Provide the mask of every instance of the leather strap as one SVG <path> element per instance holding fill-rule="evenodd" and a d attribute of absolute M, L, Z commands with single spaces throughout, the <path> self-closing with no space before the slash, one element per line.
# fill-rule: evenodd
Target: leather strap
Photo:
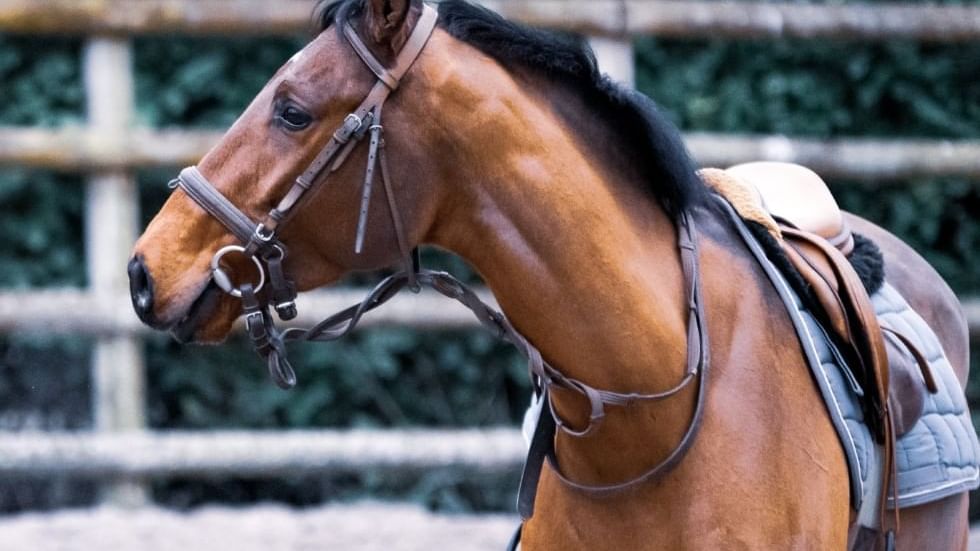
<path fill-rule="evenodd" d="M 546 400 L 549 407 L 540 415 L 525 464 L 518 496 L 518 511 L 525 521 L 533 515 L 536 492 L 543 461 L 547 460 L 555 475 L 567 486 L 592 495 L 620 492 L 663 476 L 678 464 L 693 444 L 701 425 L 704 413 L 709 367 L 709 344 L 700 286 L 698 251 L 693 221 L 689 215 L 684 215 L 678 228 L 679 247 L 686 288 L 687 306 L 689 310 L 687 363 L 684 378 L 676 387 L 664 392 L 649 394 L 622 394 L 606 391 L 598 391 L 577 381 L 566 379 L 577 384 L 593 405 L 592 420 L 584 431 L 564 431 L 575 437 L 587 435 L 595 424 L 594 395 L 598 395 L 602 404 L 625 406 L 637 401 L 665 399 L 676 394 L 697 377 L 699 381 L 694 411 L 689 424 L 677 447 L 661 462 L 634 478 L 616 483 L 593 485 L 575 481 L 562 472 L 558 462 L 555 447 L 556 428 L 562 428 L 562 423 L 552 406 L 550 393 L 546 384 L 542 399 Z"/>
<path fill-rule="evenodd" d="M 217 219 L 243 243 L 249 242 L 258 224 L 251 219 L 235 206 L 202 175 L 196 165 L 182 170 L 178 178 L 173 182 L 193 200 L 213 217 Z"/>
<path fill-rule="evenodd" d="M 398 88 L 400 79 L 394 75 L 376 58 L 368 47 L 361 39 L 349 21 L 345 21 L 342 25 L 343 32 L 348 41 L 353 48 L 355 52 L 369 69 L 375 74 L 377 78 L 393 91 Z"/>
<path fill-rule="evenodd" d="M 519 551 L 520 547 L 521 540 L 523 528 L 523 524 L 519 524 L 507 545 L 506 551 Z"/>
<path fill-rule="evenodd" d="M 362 195 L 355 241 L 355 251 L 358 255 L 362 252 L 374 182 L 374 177 L 382 136 L 383 127 L 381 125 L 381 106 L 375 110 L 374 123 L 370 128 L 371 136 L 368 155 L 368 163 L 362 188 Z"/>
<path fill-rule="evenodd" d="M 519 514 L 523 520 L 531 519 L 535 508 L 536 494 L 545 457 L 549 455 L 553 450 L 556 431 L 555 418 L 549 405 L 549 410 L 541 409 L 532 437 L 523 469 L 518 491 L 517 508 Z M 550 396 L 546 395 L 541 398 L 550 402 Z"/>
<path fill-rule="evenodd" d="M 901 342 L 913 357 L 918 365 L 927 389 L 932 394 L 938 393 L 938 387 L 930 366 L 928 360 L 923 353 L 915 344 L 913 341 L 903 334 L 889 327 L 881 326 L 881 330 L 886 338 L 893 338 Z"/>

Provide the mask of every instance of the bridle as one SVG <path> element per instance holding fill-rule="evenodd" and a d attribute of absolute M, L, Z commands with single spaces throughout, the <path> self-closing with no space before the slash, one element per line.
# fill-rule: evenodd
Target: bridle
<path fill-rule="evenodd" d="M 362 253 L 376 171 L 379 166 L 397 243 L 404 265 L 402 272 L 409 287 L 419 290 L 417 275 L 420 269 L 417 249 L 410 249 L 391 183 L 383 135 L 382 112 L 384 104 L 422 52 L 437 24 L 438 12 L 426 4 L 418 23 L 390 69 L 378 60 L 358 35 L 349 21 L 337 19 L 336 23 L 355 52 L 376 77 L 377 81 L 361 104 L 347 116 L 312 162 L 296 179 L 285 195 L 261 222 L 256 222 L 234 205 L 206 179 L 196 166 L 185 168 L 171 185 L 185 191 L 188 196 L 229 229 L 242 245 L 233 245 L 220 249 L 211 260 L 212 278 L 216 285 L 227 293 L 242 300 L 247 330 L 254 347 L 267 361 L 271 375 L 280 387 L 289 388 L 295 385 L 295 373 L 286 358 L 284 340 L 318 340 L 309 335 L 301 339 L 294 332 L 278 332 L 269 310 L 270 303 L 282 321 L 293 320 L 297 316 L 295 284 L 286 277 L 283 266 L 288 250 L 278 237 L 279 232 L 302 204 L 342 166 L 359 143 L 370 134 L 368 162 L 363 183 L 355 246 L 355 253 Z M 252 260 L 259 274 L 258 282 L 235 288 L 220 261 L 229 254 L 240 254 Z M 267 280 L 271 288 L 265 303 L 258 297 Z"/>
<path fill-rule="evenodd" d="M 235 206 L 194 167 L 185 168 L 173 183 L 221 223 L 243 244 L 221 248 L 211 261 L 213 282 L 222 290 L 242 300 L 247 332 L 256 352 L 266 360 L 273 380 L 282 388 L 294 387 L 297 378 L 285 355 L 287 341 L 333 341 L 350 333 L 366 313 L 380 306 L 407 287 L 416 292 L 426 286 L 465 305 L 494 336 L 512 343 L 527 359 L 534 392 L 549 406 L 539 417 L 522 478 L 517 509 L 526 520 L 533 514 L 535 491 L 545 459 L 563 482 L 583 492 L 602 493 L 620 491 L 662 475 L 677 464 L 691 445 L 701 425 L 705 400 L 709 348 L 700 285 L 697 238 L 693 218 L 685 212 L 677 222 L 678 246 L 685 283 L 685 306 L 688 312 L 687 363 L 681 382 L 669 390 L 653 394 L 622 393 L 597 389 L 552 367 L 533 344 L 514 328 L 506 316 L 481 300 L 473 290 L 448 273 L 421 268 L 417 248 L 410 248 L 392 188 L 383 139 L 382 107 L 422 52 L 437 24 L 438 12 L 425 4 L 419 21 L 390 69 L 375 57 L 347 20 L 336 19 L 353 50 L 378 79 L 365 100 L 347 117 L 307 169 L 303 171 L 281 201 L 258 224 Z M 381 282 L 360 302 L 323 320 L 310 329 L 277 329 L 269 307 L 284 321 L 296 318 L 296 287 L 286 276 L 282 265 L 288 251 L 277 234 L 301 204 L 346 162 L 352 150 L 370 133 L 367 170 L 363 182 L 355 251 L 362 251 L 376 168 L 380 164 L 381 178 L 404 267 Z M 699 380 L 694 412 L 686 432 L 673 452 L 660 464 L 630 481 L 609 485 L 585 485 L 569 479 L 560 471 L 554 447 L 557 430 L 576 438 L 592 435 L 606 415 L 606 406 L 625 406 L 644 401 L 658 401 L 677 395 L 695 380 Z M 568 425 L 552 407 L 549 391 L 555 387 L 579 393 L 589 401 L 589 423 L 579 430 Z M 240 254 L 252 260 L 260 275 L 258 283 L 235 287 L 220 262 L 227 254 Z M 271 289 L 260 299 L 259 292 L 267 285 Z"/>

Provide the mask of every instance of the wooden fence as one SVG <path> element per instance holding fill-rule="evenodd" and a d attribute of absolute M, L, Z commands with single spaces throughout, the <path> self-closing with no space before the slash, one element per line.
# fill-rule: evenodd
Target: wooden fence
<path fill-rule="evenodd" d="M 192 474 L 271 473 L 368 467 L 425 466 L 517 467 L 522 449 L 517 431 L 415 433 L 187 433 L 153 434 L 144 432 L 142 330 L 130 311 L 124 268 L 137 233 L 137 192 L 132 169 L 148 166 L 180 166 L 194 163 L 217 139 L 220 133 L 133 128 L 133 84 L 130 35 L 153 33 L 270 35 L 307 32 L 311 27 L 311 0 L 0 0 L 0 32 L 87 35 L 83 59 L 88 118 L 86 127 L 55 129 L 0 128 L 0 165 L 29 166 L 87 173 L 86 244 L 90 290 L 48 290 L 0 293 L 0 331 L 44 330 L 95 335 L 98 339 L 93 361 L 97 435 L 0 435 L 0 476 L 62 472 L 120 479 Z M 489 0 L 483 3 L 521 21 L 590 35 L 603 69 L 625 83 L 633 83 L 632 35 L 756 38 L 788 37 L 869 40 L 900 38 L 942 42 L 980 41 L 980 8 L 905 4 L 844 5 L 644 0 Z M 873 181 L 940 175 L 980 178 L 980 141 L 842 139 L 825 142 L 787 137 L 690 134 L 686 140 L 703 165 L 721 166 L 754 159 L 798 161 L 831 176 Z M 424 296 L 399 300 L 369 319 L 375 323 L 444 328 L 475 326 L 466 312 Z M 340 290 L 306 296 L 303 312 L 331 311 L 360 297 L 358 292 Z M 980 335 L 980 301 L 966 302 L 973 337 Z M 140 499 L 139 486 L 116 485 L 116 495 L 129 500 Z"/>
<path fill-rule="evenodd" d="M 702 166 L 724 166 L 761 158 L 806 164 L 827 177 L 873 182 L 880 182 L 926 176 L 955 176 L 980 180 L 980 140 L 893 140 L 860 138 L 821 140 L 775 136 L 741 135 L 696 132 L 685 134 L 686 143 Z M 54 130 L 27 128 L 0 128 L 0 165 L 13 165 L 71 171 L 124 170 L 145 167 L 170 167 L 194 164 L 218 141 L 223 133 L 214 131 L 127 129 L 114 136 L 80 127 L 71 127 Z"/>
<path fill-rule="evenodd" d="M 901 4 L 827 4 L 811 5 L 790 3 L 689 1 L 685 0 L 482 0 L 484 4 L 511 18 L 538 25 L 595 36 L 621 37 L 640 34 L 655 34 L 665 36 L 704 36 L 738 38 L 766 38 L 787 37 L 871 40 L 903 38 L 939 42 L 974 41 L 980 38 L 980 7 Z M 92 0 L 1 0 L 0 5 L 0 28 L 13 32 L 128 35 L 154 33 L 226 34 L 280 34 L 310 31 L 311 25 L 311 0 Z"/>
<path fill-rule="evenodd" d="M 135 432 L 93 435 L 76 433 L 15 433 L 0 439 L 0 477 L 78 476 L 104 480 L 140 480 L 169 477 L 191 478 L 296 476 L 358 472 L 382 469 L 386 472 L 416 472 L 427 469 L 463 469 L 513 472 L 520 466 L 525 454 L 524 440 L 515 429 L 487 429 L 376 431 L 372 430 L 306 431 Z"/>

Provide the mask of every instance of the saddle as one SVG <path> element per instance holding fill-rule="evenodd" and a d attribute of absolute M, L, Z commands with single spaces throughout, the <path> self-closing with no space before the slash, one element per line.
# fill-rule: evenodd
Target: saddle
<path fill-rule="evenodd" d="M 843 352 L 865 395 L 873 432 L 883 441 L 887 414 L 890 413 L 896 437 L 904 435 L 921 416 L 927 391 L 936 393 L 936 384 L 923 354 L 902 334 L 880 327 L 866 289 L 846 258 L 855 249 L 855 238 L 827 185 L 816 173 L 800 165 L 774 162 L 758 162 L 734 166 L 726 170 L 706 169 L 700 173 L 706 182 L 730 201 L 742 217 L 761 225 L 772 235 L 795 270 L 806 283 L 811 296 L 818 304 L 821 321 Z"/>

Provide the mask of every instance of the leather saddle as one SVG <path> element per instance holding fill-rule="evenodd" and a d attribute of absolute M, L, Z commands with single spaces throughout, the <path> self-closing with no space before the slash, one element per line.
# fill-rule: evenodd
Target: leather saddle
<path fill-rule="evenodd" d="M 854 237 L 826 184 L 816 173 L 800 165 L 774 162 L 758 162 L 734 166 L 726 170 L 708 169 L 702 172 L 702 177 L 731 201 L 743 217 L 763 224 L 780 244 L 784 254 L 806 283 L 821 311 L 816 313 L 845 355 L 865 394 L 866 417 L 872 430 L 882 442 L 905 434 L 922 415 L 926 391 L 935 392 L 936 387 L 926 359 L 906 337 L 880 326 L 867 292 L 846 258 L 855 248 Z"/>

